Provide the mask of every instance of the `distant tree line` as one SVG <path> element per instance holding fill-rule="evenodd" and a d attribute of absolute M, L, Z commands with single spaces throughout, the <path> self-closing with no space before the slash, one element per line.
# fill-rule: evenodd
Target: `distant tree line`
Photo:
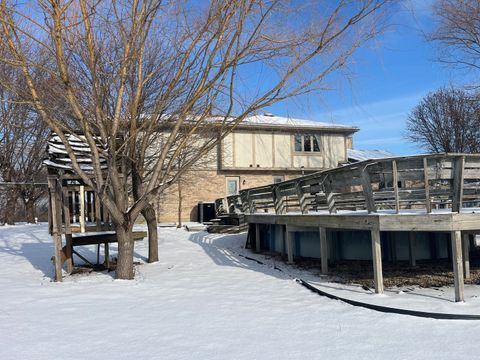
<path fill-rule="evenodd" d="M 468 87 L 473 90 L 468 91 L 463 88 L 445 87 L 429 94 L 411 111 L 407 121 L 407 138 L 429 152 L 457 152 L 480 153 L 480 95 L 476 81 L 480 67 L 480 0 L 437 0 L 432 3 L 432 9 L 435 21 L 435 30 L 428 35 L 428 40 L 437 46 L 438 54 L 438 61 L 453 67 L 462 69 L 469 74 L 471 82 Z"/>
<path fill-rule="evenodd" d="M 423 148 L 430 152 L 437 153 L 445 152 L 476 153 L 480 152 L 480 96 L 476 93 L 471 93 L 462 89 L 448 88 L 442 88 L 433 93 L 428 94 L 411 112 L 407 120 L 407 135 L 410 140 L 418 144 Z"/>
<path fill-rule="evenodd" d="M 13 224 L 19 213 L 25 214 L 22 220 L 33 223 L 38 214 L 35 212 L 38 201 L 46 195 L 46 182 L 45 169 L 42 163 L 45 156 L 45 151 L 49 130 L 46 125 L 40 121 L 34 108 L 23 101 L 23 94 L 19 93 L 20 89 L 27 90 L 22 85 L 22 76 L 18 70 L 0 63 L 0 83 L 6 80 L 17 83 L 17 92 L 10 88 L 0 86 L 0 217 L 0 224 Z M 18 208 L 21 203 L 23 208 Z"/>

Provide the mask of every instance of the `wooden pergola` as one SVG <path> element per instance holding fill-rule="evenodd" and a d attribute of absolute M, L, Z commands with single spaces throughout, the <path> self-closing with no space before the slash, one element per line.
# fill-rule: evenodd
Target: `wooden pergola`
<path fill-rule="evenodd" d="M 78 246 L 89 245 L 97 245 L 97 265 L 100 259 L 100 246 L 104 244 L 104 262 L 106 267 L 110 268 L 109 257 L 109 244 L 117 241 L 116 233 L 112 229 L 111 219 L 107 210 L 102 204 L 98 195 L 82 181 L 80 177 L 73 172 L 67 152 L 59 138 L 54 134 L 50 137 L 47 148 L 48 159 L 44 161 L 48 171 L 47 180 L 49 192 L 49 231 L 54 241 L 54 249 L 55 281 L 62 281 L 62 269 L 65 262 L 67 272 L 72 273 L 74 266 L 73 256 L 74 254 L 87 263 L 92 263 L 74 249 Z M 82 135 L 68 135 L 69 142 L 83 170 L 88 173 L 91 169 L 90 151 L 88 146 L 82 139 Z M 146 232 L 133 232 L 134 240 L 141 240 L 146 236 Z M 106 161 L 102 161 L 101 166 L 106 167 Z"/>

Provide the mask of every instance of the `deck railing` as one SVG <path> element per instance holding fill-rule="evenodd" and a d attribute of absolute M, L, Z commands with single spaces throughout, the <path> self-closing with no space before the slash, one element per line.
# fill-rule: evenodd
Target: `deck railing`
<path fill-rule="evenodd" d="M 262 212 L 282 214 L 295 212 L 305 214 L 311 212 L 327 211 L 331 214 L 341 210 L 357 211 L 364 210 L 373 213 L 379 210 L 391 210 L 396 213 L 404 209 L 423 209 L 428 213 L 437 208 L 446 208 L 458 213 L 463 207 L 478 207 L 480 203 L 480 154 L 434 154 L 369 160 L 315 173 L 279 183 L 241 190 L 239 195 L 226 197 L 229 212 L 252 214 Z"/>

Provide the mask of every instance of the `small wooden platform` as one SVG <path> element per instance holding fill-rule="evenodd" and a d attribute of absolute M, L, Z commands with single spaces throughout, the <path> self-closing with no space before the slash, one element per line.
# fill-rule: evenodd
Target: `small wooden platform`
<path fill-rule="evenodd" d="M 109 243 L 113 243 L 117 242 L 117 237 L 115 231 L 104 231 L 102 232 L 94 232 L 78 233 L 72 234 L 72 246 L 95 245 Z M 143 231 L 136 231 L 131 233 L 134 241 L 139 241 L 147 236 L 147 232 Z"/>

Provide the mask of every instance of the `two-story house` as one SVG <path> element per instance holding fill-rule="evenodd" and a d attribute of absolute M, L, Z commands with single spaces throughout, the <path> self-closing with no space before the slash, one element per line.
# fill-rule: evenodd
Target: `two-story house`
<path fill-rule="evenodd" d="M 198 217 L 197 210 L 198 201 L 213 202 L 215 199 L 235 194 L 241 189 L 264 185 L 285 180 L 313 172 L 336 167 L 348 161 L 347 150 L 352 148 L 352 135 L 359 129 L 351 126 L 274 116 L 272 113 L 248 117 L 231 133 L 222 140 L 214 153 L 215 159 L 197 166 L 184 175 L 176 186 L 172 186 L 159 197 L 157 207 L 160 222 L 176 222 L 180 216 L 183 221 L 196 221 Z"/>

